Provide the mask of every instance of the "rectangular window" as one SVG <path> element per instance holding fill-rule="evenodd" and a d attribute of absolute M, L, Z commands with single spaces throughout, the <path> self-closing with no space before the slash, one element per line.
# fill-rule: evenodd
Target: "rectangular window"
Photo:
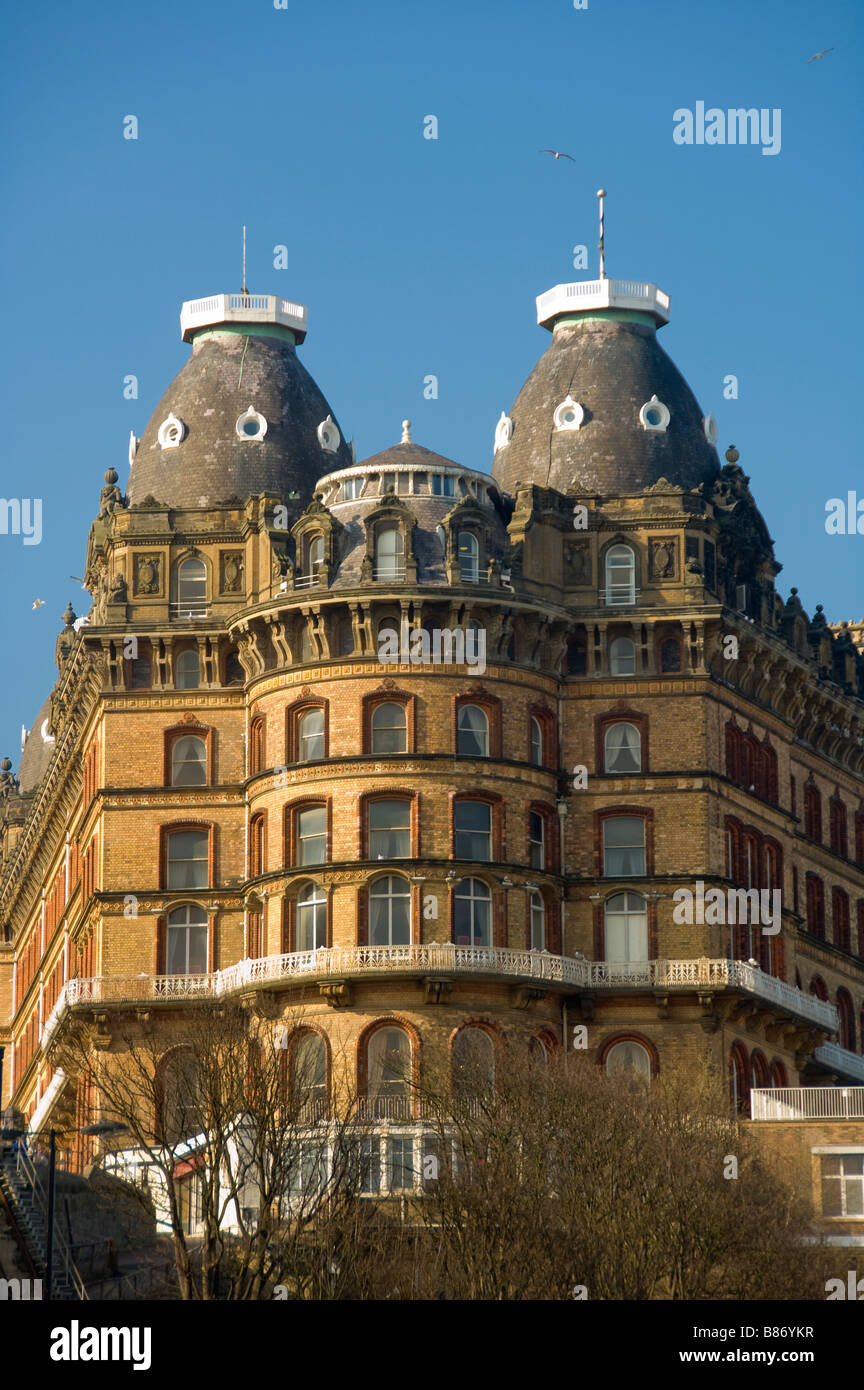
<path fill-rule="evenodd" d="M 432 494 L 438 496 L 450 497 L 454 496 L 455 490 L 454 485 L 455 481 L 453 477 L 449 475 L 432 474 Z"/>
<path fill-rule="evenodd" d="M 373 859 L 385 859 L 409 857 L 411 852 L 410 839 L 410 803 L 406 800 L 377 800 L 369 804 L 369 857 Z"/>
<path fill-rule="evenodd" d="M 603 824 L 604 864 L 604 875 L 608 877 L 645 876 L 645 835 L 644 820 L 634 817 L 613 817 L 605 820 Z"/>
<path fill-rule="evenodd" d="M 184 925 L 182 926 L 169 926 L 167 936 L 167 960 L 166 967 L 168 975 L 195 975 L 207 973 L 207 946 L 208 930 L 206 925 Z"/>
<path fill-rule="evenodd" d="M 170 834 L 168 841 L 168 857 L 167 888 L 181 890 L 208 887 L 208 861 L 209 837 L 207 831 L 189 831 Z"/>
<path fill-rule="evenodd" d="M 424 1188 L 428 1188 L 438 1181 L 440 1174 L 440 1144 L 439 1135 L 432 1133 L 426 1133 L 422 1135 L 421 1146 L 421 1166 L 422 1184 Z"/>
<path fill-rule="evenodd" d="M 864 1217 L 864 1154 L 832 1154 L 821 1156 L 822 1215 L 826 1217 Z"/>
<path fill-rule="evenodd" d="M 712 592 L 716 592 L 716 553 L 714 544 L 706 539 L 703 544 L 704 552 L 704 574 L 706 587 Z"/>
<path fill-rule="evenodd" d="M 469 801 L 456 802 L 454 813 L 454 854 L 457 859 L 490 862 L 492 857 L 491 806 L 486 803 Z"/>
<path fill-rule="evenodd" d="M 362 491 L 363 479 L 359 477 L 355 477 L 345 479 L 343 485 L 343 500 L 354 500 L 360 496 Z"/>
<path fill-rule="evenodd" d="M 361 1192 L 367 1194 L 377 1194 L 380 1190 L 381 1181 L 380 1140 L 376 1137 L 368 1137 L 361 1140 L 359 1146 L 359 1178 L 358 1185 Z"/>
<path fill-rule="evenodd" d="M 301 865 L 323 864 L 326 859 L 326 843 L 327 817 L 326 808 L 322 806 L 300 811 L 297 817 L 297 862 Z"/>
<path fill-rule="evenodd" d="M 414 1185 L 414 1160 L 413 1155 L 414 1141 L 413 1136 L 390 1136 L 387 1142 L 387 1186 L 391 1192 L 412 1189 Z"/>
<path fill-rule="evenodd" d="M 531 812 L 529 818 L 530 862 L 531 867 L 542 870 L 545 868 L 545 824 L 543 816 L 535 812 Z"/>

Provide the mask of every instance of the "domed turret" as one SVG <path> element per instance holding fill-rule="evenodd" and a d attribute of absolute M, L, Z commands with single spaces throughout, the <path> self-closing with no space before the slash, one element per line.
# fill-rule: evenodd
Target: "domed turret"
<path fill-rule="evenodd" d="M 138 444 L 130 451 L 133 461 L 127 492 L 132 506 L 150 496 L 173 507 L 206 507 L 236 495 L 243 499 L 265 491 L 284 496 L 295 493 L 308 502 L 318 478 L 335 467 L 350 465 L 351 454 L 326 399 L 297 357 L 296 346 L 305 338 L 306 308 L 272 296 L 233 294 L 184 303 L 181 314 L 182 337 L 193 345 L 192 356 L 165 392 Z"/>
<path fill-rule="evenodd" d="M 589 495 L 625 495 L 645 490 L 661 478 L 690 489 L 718 475 L 714 418 L 704 416 L 684 378 L 656 340 L 656 328 L 668 320 L 669 298 L 654 285 L 604 279 L 559 285 L 537 299 L 538 322 L 553 333 L 552 343 L 520 391 L 509 416 L 502 416 L 496 430 L 493 475 L 504 489 L 514 494 L 519 483 L 533 483 Z"/>

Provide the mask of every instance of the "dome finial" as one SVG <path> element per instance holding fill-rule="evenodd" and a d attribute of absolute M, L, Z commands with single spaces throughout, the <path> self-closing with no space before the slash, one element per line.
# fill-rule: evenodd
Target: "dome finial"
<path fill-rule="evenodd" d="M 410 443 L 412 442 L 410 433 L 411 421 L 406 419 L 402 423 L 402 432 L 401 443 Z"/>
<path fill-rule="evenodd" d="M 606 279 L 605 264 L 605 217 L 604 200 L 607 195 L 606 190 L 601 188 L 597 191 L 597 195 L 599 202 L 599 251 L 600 255 L 599 270 L 600 280 Z"/>
<path fill-rule="evenodd" d="M 244 224 L 242 228 L 242 282 L 241 293 L 246 296 L 248 293 L 246 281 L 246 225 Z"/>

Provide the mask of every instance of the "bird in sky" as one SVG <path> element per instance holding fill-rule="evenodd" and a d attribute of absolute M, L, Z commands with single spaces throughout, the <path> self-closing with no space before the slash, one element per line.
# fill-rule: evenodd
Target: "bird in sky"
<path fill-rule="evenodd" d="M 32 609 L 35 610 L 44 605 L 45 601 L 37 598 L 34 602 L 33 600 Z"/>
<path fill-rule="evenodd" d="M 70 575 L 69 577 L 75 580 L 81 584 L 82 589 L 86 590 L 87 586 L 85 581 L 82 577 L 78 576 L 74 576 Z"/>
<path fill-rule="evenodd" d="M 828 53 L 834 51 L 833 47 L 822 51 L 812 56 L 807 62 L 808 65 L 813 62 L 824 57 Z"/>
<path fill-rule="evenodd" d="M 540 151 L 542 153 L 549 153 L 556 159 L 564 158 L 570 160 L 571 162 L 575 162 L 575 158 L 568 154 L 550 149 L 545 149 Z"/>

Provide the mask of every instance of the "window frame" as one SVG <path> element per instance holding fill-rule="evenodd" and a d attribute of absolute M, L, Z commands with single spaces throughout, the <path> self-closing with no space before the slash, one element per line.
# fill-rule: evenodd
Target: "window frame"
<path fill-rule="evenodd" d="M 653 834 L 654 812 L 649 807 L 623 806 L 609 807 L 595 813 L 595 851 L 597 871 L 596 876 L 608 880 L 621 879 L 633 880 L 652 876 L 654 872 L 654 857 Z M 621 875 L 607 874 L 605 870 L 605 824 L 608 819 L 627 818 L 642 819 L 644 823 L 644 833 L 643 840 L 645 860 L 645 865 L 643 874 Z"/>
<path fill-rule="evenodd" d="M 476 864 L 487 863 L 492 864 L 501 862 L 503 858 L 503 812 L 502 799 L 498 794 L 466 790 L 451 794 L 450 819 L 450 858 L 456 862 Z M 457 806 L 465 802 L 486 804 L 490 809 L 490 859 L 482 860 L 466 858 L 456 852 L 456 833 L 482 833 L 465 831 L 457 832 L 456 823 Z"/>
<path fill-rule="evenodd" d="M 294 702 L 287 707 L 285 715 L 286 765 L 306 766 L 306 762 L 301 760 L 300 726 L 303 716 L 315 710 L 321 710 L 323 714 L 323 732 L 324 750 L 321 759 L 310 759 L 309 762 L 318 762 L 327 760 L 330 756 L 329 741 L 329 700 L 325 698 L 305 697 Z"/>
<path fill-rule="evenodd" d="M 190 819 L 184 819 L 166 823 L 158 827 L 159 882 L 161 892 L 184 894 L 213 890 L 217 883 L 217 850 L 218 828 L 215 823 Z M 169 886 L 169 843 L 172 835 L 187 832 L 198 832 L 208 835 L 208 852 L 207 856 L 208 882 L 200 887 L 190 888 L 177 888 Z"/>
<path fill-rule="evenodd" d="M 416 750 L 416 696 L 410 692 L 399 689 L 376 691 L 363 697 L 362 706 L 362 745 L 364 755 L 378 758 L 412 756 Z M 372 716 L 377 705 L 388 703 L 403 705 L 406 713 L 407 735 L 407 747 L 406 754 L 372 754 Z"/>
<path fill-rule="evenodd" d="M 307 870 L 307 877 L 310 869 L 322 869 L 332 862 L 332 798 L 320 795 L 310 794 L 287 803 L 284 809 L 283 850 L 283 860 L 286 868 Z M 323 862 L 311 863 L 302 863 L 300 859 L 299 820 L 302 811 L 322 808 L 325 812 L 325 854 Z"/>
<path fill-rule="evenodd" d="M 479 689 L 458 695 L 453 701 L 453 721 L 452 746 L 455 756 L 468 759 L 473 758 L 484 761 L 499 760 L 502 756 L 502 713 L 501 702 L 499 698 Z M 487 716 L 489 731 L 489 750 L 487 755 L 469 754 L 459 753 L 459 717 L 461 709 L 467 705 L 475 705 L 483 710 Z"/>
<path fill-rule="evenodd" d="M 645 775 L 651 771 L 649 742 L 650 722 L 646 714 L 623 705 L 619 701 L 619 707 L 597 716 L 595 720 L 595 768 L 604 775 L 620 777 Z M 636 729 L 640 740 L 640 758 L 641 766 L 638 772 L 615 772 L 606 767 L 606 740 L 609 729 L 617 724 L 630 724 Z"/>
<path fill-rule="evenodd" d="M 205 779 L 203 783 L 188 784 L 188 786 L 179 785 L 180 791 L 202 786 L 212 786 L 216 784 L 215 769 L 215 727 L 206 726 L 193 719 L 189 721 L 170 726 L 163 730 L 163 784 L 167 787 L 178 785 L 173 782 L 173 752 L 175 744 L 184 737 L 191 736 L 201 739 L 205 746 Z"/>

